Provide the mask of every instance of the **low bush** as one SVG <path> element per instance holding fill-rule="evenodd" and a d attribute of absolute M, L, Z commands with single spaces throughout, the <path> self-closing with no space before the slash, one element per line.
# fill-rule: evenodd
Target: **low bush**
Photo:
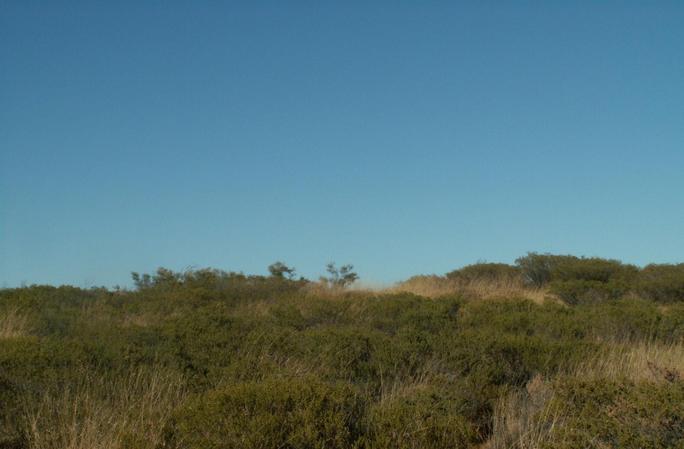
<path fill-rule="evenodd" d="M 501 263 L 478 263 L 476 264 L 468 265 L 462 268 L 450 272 L 446 274 L 447 279 L 466 283 L 479 281 L 482 282 L 514 282 L 519 280 L 521 275 L 521 271 L 519 267 Z"/>
<path fill-rule="evenodd" d="M 596 381 L 586 381 L 571 379 L 556 384 L 554 398 L 548 407 L 559 410 L 560 418 L 554 432 L 550 434 L 549 440 L 541 448 L 570 449 L 585 447 L 630 449 L 684 448 L 684 385 L 681 381 L 658 384 L 600 379 Z"/>
<path fill-rule="evenodd" d="M 22 448 L 25 443 L 21 426 L 23 423 L 16 417 L 21 416 L 22 408 L 20 403 L 20 393 L 16 385 L 4 378 L 0 374 L 0 448 L 9 449 Z"/>
<path fill-rule="evenodd" d="M 556 263 L 551 271 L 551 281 L 570 281 L 575 280 L 601 282 L 605 283 L 616 280 L 629 281 L 635 278 L 638 272 L 638 268 L 636 266 L 624 264 L 619 261 L 599 258 L 579 258 L 566 256 L 562 258 Z"/>
<path fill-rule="evenodd" d="M 553 272 L 559 264 L 576 260 L 577 258 L 573 256 L 545 254 L 530 253 L 515 260 L 516 265 L 520 270 L 525 283 L 533 287 L 540 288 L 544 286 L 551 281 Z"/>
<path fill-rule="evenodd" d="M 671 302 L 684 301 L 684 264 L 676 265 L 647 265 L 639 274 L 635 289 L 638 295 L 651 300 L 662 302 Z"/>
<path fill-rule="evenodd" d="M 421 449 L 426 448 L 465 449 L 470 447 L 478 441 L 478 434 L 474 426 L 463 414 L 464 405 L 446 391 L 423 385 L 417 385 L 407 391 L 403 391 L 378 403 L 371 408 L 369 414 L 369 435 L 366 447 L 370 449 Z"/>
<path fill-rule="evenodd" d="M 528 284 L 540 287 L 555 281 L 592 281 L 605 283 L 613 280 L 630 281 L 636 277 L 639 270 L 636 266 L 624 264 L 619 261 L 599 258 L 588 258 L 565 255 L 559 255 L 531 253 L 516 260 L 516 264 L 522 274 L 523 278 Z"/>
<path fill-rule="evenodd" d="M 211 391 L 189 402 L 178 410 L 165 429 L 164 448 L 206 449 L 347 449 L 359 446 L 362 441 L 365 403 L 362 397 L 348 385 L 323 383 L 316 379 L 267 380 L 257 383 L 242 383 Z"/>
<path fill-rule="evenodd" d="M 612 280 L 605 282 L 594 280 L 559 280 L 551 283 L 549 291 L 567 304 L 574 305 L 584 303 L 598 302 L 619 299 L 625 295 L 630 291 L 630 285 L 624 281 L 616 280 Z"/>

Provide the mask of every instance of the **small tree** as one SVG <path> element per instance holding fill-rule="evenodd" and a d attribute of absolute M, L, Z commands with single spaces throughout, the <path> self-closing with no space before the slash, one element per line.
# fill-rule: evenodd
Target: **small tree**
<path fill-rule="evenodd" d="M 152 275 L 145 273 L 141 274 L 136 272 L 132 272 L 131 275 L 133 281 L 136 289 L 140 290 L 148 288 L 158 288 L 162 287 L 167 288 L 172 288 L 183 284 L 183 274 L 172 271 L 172 270 L 161 267 L 157 269 L 156 274 Z"/>
<path fill-rule="evenodd" d="M 136 289 L 141 290 L 152 286 L 152 279 L 149 274 L 145 273 L 141 275 L 136 272 L 132 272 L 131 275 L 133 281 Z"/>
<path fill-rule="evenodd" d="M 268 270 L 271 276 L 279 278 L 284 278 L 286 277 L 291 280 L 294 278 L 296 272 L 295 268 L 287 266 L 285 263 L 278 261 L 268 266 Z"/>
<path fill-rule="evenodd" d="M 329 274 L 328 277 L 321 277 L 321 282 L 331 288 L 339 289 L 343 289 L 350 285 L 359 278 L 358 274 L 353 271 L 353 265 L 349 264 L 343 266 L 338 269 L 333 261 L 326 265 L 326 270 Z"/>

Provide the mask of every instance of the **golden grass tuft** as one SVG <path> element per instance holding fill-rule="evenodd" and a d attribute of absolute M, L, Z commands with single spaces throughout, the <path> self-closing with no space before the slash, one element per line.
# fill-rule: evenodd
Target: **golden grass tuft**
<path fill-rule="evenodd" d="M 500 299 L 523 298 L 528 299 L 540 304 L 549 298 L 547 290 L 525 287 L 519 278 L 505 277 L 498 279 L 477 279 L 473 280 L 449 279 L 443 276 L 431 275 L 423 275 L 413 277 L 394 286 L 390 291 L 401 292 L 407 292 L 422 296 L 433 298 L 449 295 L 460 295 L 465 297 L 483 299 Z"/>
<path fill-rule="evenodd" d="M 493 432 L 488 442 L 483 445 L 483 449 L 535 449 L 540 448 L 551 441 L 551 437 L 555 429 L 563 423 L 562 411 L 548 406 L 553 396 L 553 391 L 550 383 L 539 376 L 535 376 L 526 386 L 523 391 L 515 391 L 500 399 L 495 408 L 493 420 Z"/>
<path fill-rule="evenodd" d="M 443 370 L 441 362 L 436 359 L 429 359 L 426 363 L 419 371 L 408 375 L 396 375 L 398 372 L 393 373 L 392 379 L 386 382 L 384 373 L 380 372 L 380 380 L 379 403 L 381 404 L 398 398 L 411 397 L 414 392 L 428 388 L 435 379 L 441 375 Z"/>
<path fill-rule="evenodd" d="M 121 449 L 134 447 L 140 449 L 157 447 L 161 443 L 162 429 L 172 410 L 183 400 L 185 393 L 181 377 L 158 368 L 141 369 L 118 376 L 95 377 L 87 373 L 78 384 L 60 389 L 56 388 L 44 394 L 37 404 L 27 404 L 27 432 L 29 449 Z"/>
<path fill-rule="evenodd" d="M 28 317 L 20 312 L 19 308 L 13 308 L 0 313 L 0 339 L 8 339 L 17 338 L 29 335 L 30 331 L 30 322 Z"/>
<path fill-rule="evenodd" d="M 667 344 L 654 341 L 643 342 L 625 342 L 617 341 L 609 343 L 608 348 L 577 366 L 572 375 L 579 378 L 594 380 L 599 379 L 625 379 L 635 382 L 645 381 L 652 382 L 670 382 L 684 378 L 684 344 L 680 343 Z"/>

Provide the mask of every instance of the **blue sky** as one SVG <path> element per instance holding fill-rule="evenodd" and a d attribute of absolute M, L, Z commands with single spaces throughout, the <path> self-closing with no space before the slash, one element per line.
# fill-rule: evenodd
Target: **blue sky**
<path fill-rule="evenodd" d="M 203 2 L 33 2 L 21 0 L 0 3 L 0 287 L 34 283 L 93 285 L 129 285 L 130 271 L 207 266 L 261 274 L 269 263 L 282 259 L 310 278 L 320 275 L 326 262 L 353 263 L 364 280 L 386 284 L 418 273 L 440 273 L 480 260 L 509 262 L 529 251 L 612 257 L 636 263 L 684 261 L 684 2 Z"/>

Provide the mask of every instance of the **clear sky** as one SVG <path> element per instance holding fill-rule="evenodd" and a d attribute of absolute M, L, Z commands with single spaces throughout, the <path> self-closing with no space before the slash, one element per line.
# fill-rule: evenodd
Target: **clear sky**
<path fill-rule="evenodd" d="M 529 251 L 612 257 L 636 263 L 684 261 L 684 1 L 405 2 L 204 2 L 138 1 L 38 2 L 0 1 L 0 287 L 22 284 L 129 285 L 130 272 L 206 266 L 262 274 L 269 263 L 281 259 L 309 278 L 323 273 L 325 262 L 354 263 L 363 280 L 388 283 L 419 273 L 441 273 L 478 260 L 510 262 Z"/>

